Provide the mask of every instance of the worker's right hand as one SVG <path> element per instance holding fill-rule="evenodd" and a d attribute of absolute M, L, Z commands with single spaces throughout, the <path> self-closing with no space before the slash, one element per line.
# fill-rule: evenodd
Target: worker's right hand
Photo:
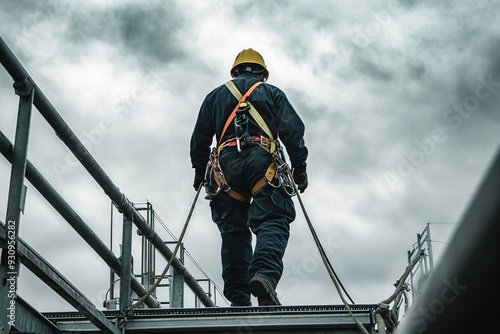
<path fill-rule="evenodd" d="M 295 182 L 297 185 L 297 189 L 298 189 L 300 193 L 303 193 L 304 192 L 308 185 L 308 177 L 306 171 L 298 173 L 297 174 L 294 170 L 293 177 L 293 178 Z"/>
<path fill-rule="evenodd" d="M 204 182 L 204 174 L 195 174 L 193 186 L 195 190 L 198 190 L 199 186 Z"/>

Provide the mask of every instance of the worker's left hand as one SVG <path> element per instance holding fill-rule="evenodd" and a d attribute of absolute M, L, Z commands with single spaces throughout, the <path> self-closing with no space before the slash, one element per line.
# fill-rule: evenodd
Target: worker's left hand
<path fill-rule="evenodd" d="M 195 174 L 193 186 L 195 190 L 198 190 L 199 186 L 204 182 L 204 175 L 202 174 Z"/>
<path fill-rule="evenodd" d="M 301 194 L 302 193 L 303 193 L 307 187 L 308 185 L 308 177 L 306 171 L 298 173 L 297 174 L 294 170 L 293 174 L 293 178 L 295 182 L 297 184 L 297 188 Z"/>

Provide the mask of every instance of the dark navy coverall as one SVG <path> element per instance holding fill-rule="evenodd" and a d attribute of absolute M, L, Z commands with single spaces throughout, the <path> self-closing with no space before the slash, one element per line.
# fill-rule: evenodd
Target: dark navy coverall
<path fill-rule="evenodd" d="M 295 209 L 292 199 L 280 188 L 274 188 L 267 184 L 254 194 L 251 203 L 241 202 L 224 193 L 210 201 L 212 218 L 219 228 L 222 240 L 221 253 L 225 296 L 234 305 L 250 305 L 249 281 L 256 274 L 264 276 L 276 287 L 283 271 L 282 259 L 289 239 L 289 225 L 295 218 Z M 285 147 L 290 159 L 291 167 L 298 173 L 306 171 L 306 161 L 308 153 L 304 140 L 305 126 L 284 94 L 280 89 L 270 84 L 262 83 L 252 93 L 248 99 L 266 122 L 276 140 L 278 137 Z M 218 144 L 235 137 L 235 127 L 231 123 L 221 141 L 219 137 L 226 121 L 237 103 L 237 100 L 225 85 L 221 85 L 207 95 L 201 106 L 191 139 L 190 150 L 192 165 L 197 175 L 203 175 L 209 158 L 210 148 L 215 134 Z M 227 147 L 222 150 L 220 156 L 220 165 L 228 184 L 236 191 L 246 196 L 250 196 L 253 185 L 263 177 L 272 160 L 271 154 L 256 144 L 245 157 L 239 153 L 236 147 Z M 259 79 L 251 73 L 245 72 L 232 80 L 242 95 Z M 251 116 L 249 116 L 249 135 L 266 136 L 265 132 L 258 126 Z M 252 237 L 250 230 L 256 235 L 256 244 L 253 252 L 251 243 Z"/>

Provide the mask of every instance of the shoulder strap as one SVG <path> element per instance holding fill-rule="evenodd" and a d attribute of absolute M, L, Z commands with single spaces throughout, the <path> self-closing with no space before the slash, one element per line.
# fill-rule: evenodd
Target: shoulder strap
<path fill-rule="evenodd" d="M 256 110 L 250 102 L 248 102 L 250 109 L 249 113 L 253 118 L 271 140 L 274 140 L 272 133 L 264 120 L 257 110 Z M 231 92 L 235 97 L 237 99 L 241 99 L 242 97 L 240 92 L 237 88 L 232 81 L 228 81 L 225 85 Z M 253 86 L 251 87 L 249 91 L 253 90 Z M 244 95 L 251 95 L 248 92 Z M 261 83 L 262 82 L 257 82 L 256 85 Z M 236 108 L 235 111 L 233 112 L 236 112 Z M 248 96 L 245 99 L 246 102 L 246 99 Z"/>
<path fill-rule="evenodd" d="M 261 81 L 257 82 L 253 85 L 250 88 L 245 94 L 246 95 L 241 96 L 241 94 L 237 89 L 233 82 L 229 81 L 226 85 L 231 92 L 236 96 L 234 91 L 233 90 L 235 89 L 240 97 L 237 97 L 239 100 L 237 104 L 231 113 L 226 122 L 219 138 L 219 145 L 230 123 L 232 122 L 241 103 L 246 101 L 247 99 L 256 87 L 262 83 Z M 229 87 L 232 86 L 231 88 Z"/>

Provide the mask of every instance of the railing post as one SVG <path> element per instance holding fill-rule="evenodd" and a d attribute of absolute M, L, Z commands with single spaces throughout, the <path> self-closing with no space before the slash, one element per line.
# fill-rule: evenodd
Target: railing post
<path fill-rule="evenodd" d="M 430 225 L 428 222 L 427 224 L 426 231 L 427 229 L 426 238 L 428 251 L 430 268 L 430 272 L 426 274 L 429 274 L 434 270 L 433 255 L 432 247 L 432 243 L 430 231 Z"/>
<path fill-rule="evenodd" d="M 170 295 L 170 308 L 184 308 L 184 276 L 180 274 L 173 268 L 171 268 L 171 272 Z"/>
<path fill-rule="evenodd" d="M 5 314 L 0 321 L 0 333 L 5 333 L 9 332 L 10 328 L 15 326 L 16 312 L 17 279 L 19 274 L 20 263 L 17 246 L 19 227 L 20 215 L 24 208 L 24 202 L 26 191 L 24 183 L 27 160 L 27 155 L 31 117 L 35 89 L 33 84 L 27 78 L 21 82 L 13 84 L 17 95 L 20 96 L 17 124 L 15 138 L 7 207 L 6 220 L 6 227 L 7 233 L 5 241 L 2 245 L 2 252 L 0 264 L 0 307 L 2 310 L 1 314 Z"/>
<path fill-rule="evenodd" d="M 173 266 L 170 270 L 171 276 L 170 274 L 169 293 L 169 302 L 170 308 L 184 308 L 184 288 L 185 280 L 184 275 L 180 274 Z M 179 261 L 184 265 L 184 255 L 185 249 L 183 243 L 181 243 L 178 254 Z M 165 242 L 165 244 L 177 244 L 177 241 L 173 241 L 171 242 Z"/>
<path fill-rule="evenodd" d="M 127 318 L 127 311 L 131 304 L 130 298 L 131 294 L 131 285 L 132 263 L 132 257 L 131 253 L 132 243 L 132 219 L 125 214 L 123 216 L 122 248 L 121 253 L 121 261 L 122 267 L 120 285 L 120 299 L 119 303 L 120 307 L 120 311 L 123 317 Z"/>

